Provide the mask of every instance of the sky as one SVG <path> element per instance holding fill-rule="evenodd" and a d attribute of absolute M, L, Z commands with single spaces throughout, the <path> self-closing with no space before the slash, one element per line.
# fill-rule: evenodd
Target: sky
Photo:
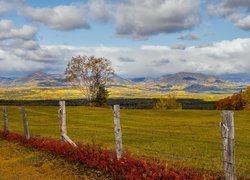
<path fill-rule="evenodd" d="M 124 77 L 153 77 L 180 72 L 195 72 L 215 75 L 231 73 L 250 73 L 250 0 L 77 0 L 0 0 L 0 76 L 23 76 L 36 71 L 43 71 L 49 73 L 64 73 L 67 64 L 74 56 L 89 56 L 104 57 L 110 60 L 116 73 Z"/>

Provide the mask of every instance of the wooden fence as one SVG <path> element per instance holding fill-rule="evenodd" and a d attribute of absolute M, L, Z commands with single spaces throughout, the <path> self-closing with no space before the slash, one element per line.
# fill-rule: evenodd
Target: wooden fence
<path fill-rule="evenodd" d="M 235 161 L 235 152 L 234 148 L 235 142 L 234 119 L 234 113 L 230 111 L 223 111 L 222 114 L 221 130 L 222 134 L 222 146 L 223 162 L 225 177 L 226 180 L 236 180 Z M 118 161 L 122 156 L 123 151 L 122 136 L 122 130 L 120 120 L 120 105 L 113 105 L 114 119 L 114 132 L 116 147 L 116 154 Z M 60 101 L 59 104 L 60 107 L 58 111 L 59 123 L 60 136 L 62 143 L 69 143 L 74 146 L 78 146 L 67 136 L 66 117 L 66 112 L 65 101 Z M 22 105 L 21 110 L 23 120 L 24 132 L 24 136 L 26 139 L 30 139 L 30 135 L 28 125 L 28 121 L 26 115 L 25 107 Z M 7 107 L 3 105 L 4 123 L 4 132 L 8 134 L 8 114 Z"/>
<path fill-rule="evenodd" d="M 234 148 L 235 144 L 234 135 L 235 135 L 234 124 L 234 113 L 229 111 L 223 111 L 222 114 L 222 120 L 221 124 L 222 132 L 223 152 L 223 159 L 224 167 L 225 179 L 228 180 L 234 180 L 236 179 L 235 164 L 235 152 Z"/>

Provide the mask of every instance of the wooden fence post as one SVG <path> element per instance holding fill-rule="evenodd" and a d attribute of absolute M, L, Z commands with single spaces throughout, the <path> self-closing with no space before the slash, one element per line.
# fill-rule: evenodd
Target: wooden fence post
<path fill-rule="evenodd" d="M 76 147 L 77 146 L 67 135 L 66 120 L 66 112 L 65 101 L 59 101 L 60 108 L 58 112 L 59 114 L 59 124 L 61 139 L 62 143 L 63 143 L 67 142 Z"/>
<path fill-rule="evenodd" d="M 3 106 L 4 122 L 4 133 L 8 133 L 9 129 L 8 131 L 8 116 L 7 107 L 5 106 Z"/>
<path fill-rule="evenodd" d="M 236 180 L 235 161 L 235 154 L 234 149 L 235 141 L 234 122 L 234 113 L 229 111 L 223 111 L 222 114 L 222 120 L 221 125 L 222 131 L 223 149 L 223 162 L 224 166 L 225 180 Z"/>
<path fill-rule="evenodd" d="M 24 129 L 24 135 L 27 140 L 30 139 L 30 135 L 28 127 L 28 123 L 26 115 L 25 107 L 23 105 L 21 108 L 23 121 Z"/>
<path fill-rule="evenodd" d="M 114 105 L 114 129 L 115 133 L 116 147 L 116 151 L 118 161 L 120 158 L 121 160 L 122 154 L 122 134 L 120 122 L 120 106 L 118 105 Z"/>
<path fill-rule="evenodd" d="M 63 143 L 66 142 L 65 137 L 64 139 L 63 134 L 67 134 L 66 123 L 66 114 L 65 101 L 60 101 L 59 103 L 60 107 L 59 111 L 59 115 L 60 125 L 59 123 L 60 128 L 61 140 Z"/>

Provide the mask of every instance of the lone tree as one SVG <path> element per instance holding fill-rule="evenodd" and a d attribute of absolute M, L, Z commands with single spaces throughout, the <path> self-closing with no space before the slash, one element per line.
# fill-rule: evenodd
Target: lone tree
<path fill-rule="evenodd" d="M 71 61 L 68 64 L 65 72 L 66 78 L 66 80 L 70 82 L 81 90 L 90 103 L 97 106 L 101 106 L 105 104 L 109 95 L 107 90 L 106 87 L 112 80 L 114 73 L 114 71 L 111 65 L 111 61 L 105 58 L 99 58 L 92 56 L 89 57 L 85 56 L 80 56 L 76 57 L 72 57 Z"/>

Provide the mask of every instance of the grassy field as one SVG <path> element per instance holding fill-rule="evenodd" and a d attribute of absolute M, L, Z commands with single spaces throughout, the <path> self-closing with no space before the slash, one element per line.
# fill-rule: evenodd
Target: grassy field
<path fill-rule="evenodd" d="M 47 153 L 26 148 L 18 144 L 12 142 L 12 143 L 0 139 L 0 175 L 1 173 L 0 180 L 21 179 L 42 179 L 52 179 L 50 180 L 59 179 L 72 179 L 70 180 L 79 179 L 108 179 L 108 176 L 96 170 L 91 169 L 79 164 L 69 162 L 64 159 Z"/>
<path fill-rule="evenodd" d="M 17 88 L 0 88 L 0 99 L 11 100 L 44 100 L 73 99 L 86 98 L 80 90 L 71 88 L 67 89 L 58 87 L 50 88 L 52 87 L 42 87 L 44 88 L 30 87 Z M 231 91 L 221 94 L 216 94 L 208 92 L 200 93 L 189 93 L 181 90 L 165 91 L 161 91 L 157 90 L 153 91 L 152 89 L 148 90 L 142 87 L 132 86 L 133 87 L 119 88 L 110 88 L 108 89 L 110 93 L 110 98 L 160 98 L 166 96 L 166 94 L 173 93 L 175 94 L 177 98 L 183 98 L 202 99 L 208 101 L 215 101 L 232 95 L 235 91 L 231 92 Z"/>
<path fill-rule="evenodd" d="M 121 118 L 124 148 L 136 156 L 142 156 L 146 158 L 150 158 L 164 160 L 169 164 L 174 164 L 211 170 L 218 172 L 222 171 L 222 158 L 221 160 L 222 147 L 221 130 L 218 123 L 221 121 L 220 111 L 177 110 L 171 110 L 167 111 L 159 110 L 121 110 Z M 67 122 L 68 134 L 73 140 L 85 143 L 94 143 L 110 149 L 114 149 L 113 114 L 111 109 L 100 108 L 82 107 L 67 107 Z M 236 159 L 237 175 L 250 176 L 250 112 L 241 111 L 243 112 L 235 112 L 236 150 Z M 33 107 L 26 107 L 30 130 L 31 134 L 45 136 L 55 138 L 59 138 L 57 107 L 43 107 L 35 106 Z M 10 131 L 22 132 L 23 128 L 20 109 L 19 107 L 8 107 Z M 0 124 L 3 124 L 3 115 L 0 113 Z"/>

